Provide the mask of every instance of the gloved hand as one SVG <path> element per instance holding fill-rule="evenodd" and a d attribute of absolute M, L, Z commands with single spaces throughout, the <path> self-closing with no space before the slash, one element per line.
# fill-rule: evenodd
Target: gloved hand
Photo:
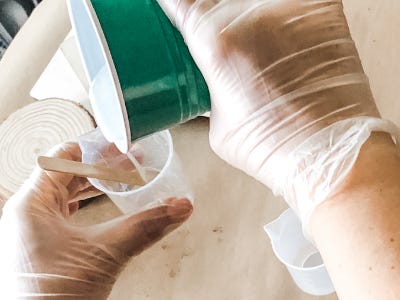
<path fill-rule="evenodd" d="M 106 299 L 117 276 L 131 257 L 137 255 L 185 221 L 191 215 L 192 205 L 188 200 L 168 199 L 162 206 L 130 216 L 123 216 L 105 223 L 87 227 L 74 226 L 68 219 L 78 208 L 78 203 L 74 200 L 85 198 L 85 194 L 92 189 L 86 180 L 69 175 L 36 169 L 29 179 L 23 186 L 5 205 L 0 223 L 0 281 L 2 297 L 6 299 L 40 299 L 50 297 L 66 299 Z M 54 150 L 48 155 L 79 161 L 82 154 L 77 143 L 68 143 Z"/>
<path fill-rule="evenodd" d="M 171 20 L 181 32 L 209 87 L 212 100 L 210 143 L 215 152 L 229 163 L 245 171 L 273 189 L 276 194 L 282 195 L 307 226 L 308 220 L 315 207 L 330 195 L 351 169 L 361 146 L 373 131 L 385 131 L 393 134 L 398 131 L 391 123 L 381 120 L 344 15 L 341 0 L 334 0 L 157 0 Z"/>

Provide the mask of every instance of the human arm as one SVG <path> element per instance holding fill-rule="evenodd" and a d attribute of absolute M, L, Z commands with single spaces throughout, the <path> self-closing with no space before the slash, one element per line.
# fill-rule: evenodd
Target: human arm
<path fill-rule="evenodd" d="M 212 98 L 210 143 L 217 154 L 231 164 L 243 170 L 269 187 L 278 195 L 282 196 L 301 218 L 305 231 L 321 250 L 340 296 L 344 299 L 349 295 L 356 299 L 363 299 L 367 290 L 359 270 L 360 263 L 349 263 L 346 270 L 332 269 L 339 264 L 350 261 L 359 250 L 363 252 L 363 263 L 377 261 L 379 255 L 389 249 L 382 249 L 375 253 L 368 248 L 356 247 L 351 252 L 349 247 L 342 251 L 342 255 L 335 255 L 335 248 L 343 245 L 344 240 L 353 247 L 356 231 L 342 229 L 336 240 L 330 238 L 330 231 L 339 230 L 341 213 L 329 218 L 319 217 L 317 222 L 309 223 L 314 214 L 324 216 L 319 210 L 329 203 L 334 207 L 337 193 L 353 173 L 355 161 L 359 162 L 370 140 L 375 141 L 376 132 L 388 132 L 395 142 L 399 142 L 398 129 L 392 124 L 382 119 L 377 109 L 344 15 L 341 1 L 282 0 L 278 1 L 206 1 L 190 1 L 158 0 L 181 31 L 208 84 Z M 373 277 L 374 284 L 370 285 L 374 299 L 389 299 L 399 281 L 392 274 L 392 270 L 381 268 L 380 272 L 386 272 L 382 278 L 392 277 L 384 283 L 379 278 Z M 380 197 L 375 198 L 379 213 L 386 223 L 376 224 L 377 228 L 386 229 L 385 236 L 394 232 L 387 227 L 396 225 L 391 218 L 386 218 L 388 203 L 384 204 Z M 363 227 L 367 218 L 366 214 L 348 218 L 348 227 Z M 382 185 L 377 176 L 370 186 L 364 185 L 364 192 Z M 355 202 L 364 197 L 362 193 L 354 194 L 348 188 L 341 195 L 351 194 Z M 352 206 L 348 216 L 357 213 L 356 207 Z M 395 182 L 390 182 L 390 189 L 396 189 Z M 372 162 L 365 162 L 365 169 Z M 349 209 L 345 204 L 342 209 Z M 397 250 L 392 250 L 394 257 Z M 369 233 L 363 232 L 365 238 Z"/>
<path fill-rule="evenodd" d="M 349 175 L 336 192 L 317 208 L 312 216 L 311 223 L 312 234 L 324 260 L 330 275 L 335 285 L 339 298 L 344 300 L 353 299 L 373 300 L 378 299 L 397 299 L 400 294 L 400 202 L 400 152 L 387 134 L 375 133 L 364 145 L 356 162 Z"/>

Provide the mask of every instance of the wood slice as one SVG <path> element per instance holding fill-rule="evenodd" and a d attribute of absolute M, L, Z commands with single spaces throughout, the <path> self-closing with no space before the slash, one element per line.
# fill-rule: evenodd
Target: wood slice
<path fill-rule="evenodd" d="M 36 164 L 37 157 L 44 154 L 55 145 L 66 141 L 75 139 L 79 136 L 95 128 L 95 123 L 92 117 L 85 109 L 73 102 L 67 100 L 57 99 L 49 99 L 33 103 L 13 113 L 0 126 L 0 199 L 5 200 L 18 190 L 18 189 L 29 176 Z"/>

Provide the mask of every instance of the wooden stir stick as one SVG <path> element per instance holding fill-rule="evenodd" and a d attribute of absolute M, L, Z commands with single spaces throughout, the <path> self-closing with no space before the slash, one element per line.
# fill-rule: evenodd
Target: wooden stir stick
<path fill-rule="evenodd" d="M 113 169 L 105 167 L 86 164 L 79 162 L 64 159 L 56 158 L 51 157 L 39 156 L 37 162 L 40 168 L 44 170 L 71 174 L 80 177 L 86 177 L 99 179 L 117 182 L 124 183 L 132 185 L 143 186 L 145 182 L 137 170 L 132 171 L 128 171 L 117 169 Z"/>

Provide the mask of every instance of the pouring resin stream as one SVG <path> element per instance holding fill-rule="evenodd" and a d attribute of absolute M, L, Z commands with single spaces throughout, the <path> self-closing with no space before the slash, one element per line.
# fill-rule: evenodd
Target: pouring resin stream
<path fill-rule="evenodd" d="M 90 86 L 89 95 L 97 123 L 108 141 L 115 143 L 120 151 L 126 153 L 131 141 L 194 118 L 210 110 L 210 96 L 204 79 L 192 58 L 179 32 L 171 23 L 155 0 L 67 0 L 69 12 Z"/>

